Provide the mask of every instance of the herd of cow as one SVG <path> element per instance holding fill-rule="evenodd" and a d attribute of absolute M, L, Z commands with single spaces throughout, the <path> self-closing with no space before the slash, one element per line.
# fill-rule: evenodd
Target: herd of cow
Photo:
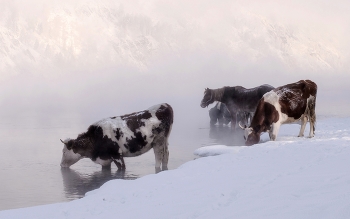
<path fill-rule="evenodd" d="M 301 127 L 298 137 L 304 136 L 305 125 L 309 120 L 310 126 L 309 138 L 314 136 L 316 118 L 315 109 L 317 85 L 309 80 L 300 80 L 300 81 L 275 88 L 269 85 L 263 85 L 250 89 L 246 89 L 240 86 L 218 88 L 220 89 L 205 89 L 204 96 L 200 105 L 204 108 L 216 101 L 220 102 L 209 113 L 214 120 L 210 123 L 214 125 L 218 117 L 215 113 L 219 110 L 223 116 L 219 118 L 225 124 L 231 122 L 232 132 L 238 126 L 244 130 L 245 145 L 249 146 L 258 143 L 263 132 L 268 132 L 271 140 L 276 140 L 280 125 L 300 121 Z M 155 155 L 155 171 L 167 170 L 169 156 L 168 145 L 168 138 L 170 134 L 173 122 L 173 109 L 169 104 L 163 103 L 152 107 L 146 110 L 126 115 L 107 118 L 92 124 L 87 131 L 81 134 L 75 139 L 61 140 L 64 145 L 61 167 L 69 167 L 83 158 L 89 158 L 96 163 L 100 164 L 104 168 L 110 168 L 113 161 L 121 171 L 125 169 L 125 163 L 123 157 L 132 157 L 140 155 L 153 148 Z M 227 112 L 221 111 L 222 106 L 227 106 Z"/>

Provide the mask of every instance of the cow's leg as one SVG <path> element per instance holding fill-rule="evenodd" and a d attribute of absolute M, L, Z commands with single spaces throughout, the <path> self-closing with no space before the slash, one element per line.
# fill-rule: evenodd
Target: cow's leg
<path fill-rule="evenodd" d="M 222 115 L 219 115 L 218 118 L 218 123 L 221 127 L 224 123 L 224 119 Z"/>
<path fill-rule="evenodd" d="M 162 170 L 165 171 L 163 170 L 168 170 L 168 166 L 167 168 L 169 157 L 168 142 L 166 138 L 166 142 L 165 140 L 163 150 L 164 151 L 163 155 L 162 164 Z"/>
<path fill-rule="evenodd" d="M 269 134 L 270 140 L 275 141 L 277 137 L 279 131 L 280 125 L 279 123 L 273 123 L 271 126 L 271 130 L 270 128 Z"/>
<path fill-rule="evenodd" d="M 310 127 L 309 138 L 315 137 L 314 136 L 315 123 L 311 118 L 309 122 L 310 123 Z"/>
<path fill-rule="evenodd" d="M 237 117 L 236 113 L 232 113 L 231 118 L 231 129 L 234 130 L 236 129 L 236 125 Z"/>
<path fill-rule="evenodd" d="M 306 115 L 303 115 L 301 119 L 301 126 L 300 131 L 298 137 L 302 137 L 304 136 L 304 132 L 308 119 Z"/>
<path fill-rule="evenodd" d="M 108 166 L 108 164 L 104 165 L 102 165 L 102 169 L 105 170 L 110 170 L 111 168 L 111 162 Z"/>
<path fill-rule="evenodd" d="M 249 118 L 247 119 L 249 119 L 247 127 L 248 125 L 249 127 L 252 121 L 252 119 L 254 115 L 255 114 L 250 112 L 249 114 Z"/>
<path fill-rule="evenodd" d="M 215 108 L 213 108 L 209 110 L 210 121 L 210 125 L 213 126 L 217 123 L 218 118 L 217 117 L 217 111 L 219 111 Z"/>
<path fill-rule="evenodd" d="M 309 110 L 309 115 L 310 129 L 309 138 L 314 137 L 315 125 L 316 121 L 315 106 L 316 98 L 317 97 L 313 98 L 308 102 Z"/>
<path fill-rule="evenodd" d="M 118 170 L 125 170 L 126 168 L 124 160 L 122 155 L 120 155 L 119 158 L 116 159 L 112 157 L 113 162 L 115 163 L 118 168 Z"/>
<path fill-rule="evenodd" d="M 168 163 L 169 155 L 167 137 L 161 135 L 163 134 L 158 134 L 161 136 L 157 136 L 153 143 L 152 144 L 155 155 L 155 172 L 157 173 L 161 171 L 161 168 L 160 168 L 162 165 L 162 170 L 166 170 L 169 168 L 167 167 Z"/>
<path fill-rule="evenodd" d="M 218 112 L 217 116 L 219 125 L 222 126 L 224 123 L 224 114 L 222 106 L 218 111 Z"/>
<path fill-rule="evenodd" d="M 250 122 L 250 114 L 251 113 L 247 112 L 245 114 L 245 119 L 247 127 L 249 127 L 250 123 L 249 120 Z"/>
<path fill-rule="evenodd" d="M 121 169 L 124 170 L 126 169 L 126 167 L 123 156 L 121 155 L 120 159 L 121 161 L 121 166 L 122 164 Z"/>
<path fill-rule="evenodd" d="M 161 146 L 160 142 L 156 142 L 153 144 L 153 148 L 155 156 L 155 172 L 157 173 L 161 171 L 160 167 L 161 165 L 162 160 L 164 151 L 163 152 L 162 144 Z"/>

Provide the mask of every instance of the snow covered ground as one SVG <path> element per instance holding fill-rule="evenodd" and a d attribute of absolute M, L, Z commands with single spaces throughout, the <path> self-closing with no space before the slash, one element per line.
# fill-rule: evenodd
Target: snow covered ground
<path fill-rule="evenodd" d="M 315 138 L 296 138 L 300 125 L 288 125 L 282 126 L 276 142 L 267 141 L 267 135 L 263 136 L 263 143 L 249 147 L 210 146 L 197 149 L 194 153 L 200 156 L 207 156 L 186 163 L 177 169 L 146 176 L 133 181 L 125 180 L 115 180 L 105 183 L 101 188 L 88 193 L 84 198 L 69 202 L 20 209 L 1 211 L 0 218 L 75 218 L 185 218 L 276 218 L 350 218 L 350 118 L 325 118 L 318 121 Z"/>

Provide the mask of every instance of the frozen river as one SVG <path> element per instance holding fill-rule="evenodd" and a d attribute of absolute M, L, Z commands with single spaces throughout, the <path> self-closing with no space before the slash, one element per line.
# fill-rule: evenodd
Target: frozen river
<path fill-rule="evenodd" d="M 62 145 L 59 139 L 64 139 L 68 137 L 75 138 L 79 133 L 84 132 L 93 121 L 87 121 L 76 115 L 57 115 L 53 117 L 42 115 L 19 115 L 15 116 L 1 116 L 0 129 L 0 146 L 2 151 L 0 155 L 0 173 L 1 177 L 0 186 L 0 210 L 25 207 L 73 200 L 82 197 L 87 192 L 100 187 L 105 182 L 112 179 L 120 179 L 131 180 L 149 174 L 154 174 L 154 155 L 152 150 L 145 154 L 138 157 L 125 159 L 127 169 L 124 175 L 118 172 L 114 164 L 111 170 L 102 170 L 100 166 L 94 163 L 89 159 L 83 159 L 68 169 L 61 169 L 60 165 Z M 221 127 L 209 128 L 209 121 L 205 121 L 202 125 L 189 125 L 185 130 L 175 123 L 169 141 L 170 158 L 168 168 L 173 169 L 190 160 L 196 159 L 192 152 L 199 147 L 216 143 L 223 144 L 229 144 L 233 141 L 228 137 L 229 127 Z"/>

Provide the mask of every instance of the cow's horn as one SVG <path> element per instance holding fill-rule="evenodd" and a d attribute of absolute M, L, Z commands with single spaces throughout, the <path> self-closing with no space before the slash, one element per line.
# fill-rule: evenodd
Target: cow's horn
<path fill-rule="evenodd" d="M 239 124 L 238 124 L 241 129 L 244 130 L 245 130 L 246 126 L 245 124 L 244 128 L 239 121 Z"/>
<path fill-rule="evenodd" d="M 63 142 L 60 138 L 60 141 L 64 144 L 66 143 L 64 142 Z"/>

